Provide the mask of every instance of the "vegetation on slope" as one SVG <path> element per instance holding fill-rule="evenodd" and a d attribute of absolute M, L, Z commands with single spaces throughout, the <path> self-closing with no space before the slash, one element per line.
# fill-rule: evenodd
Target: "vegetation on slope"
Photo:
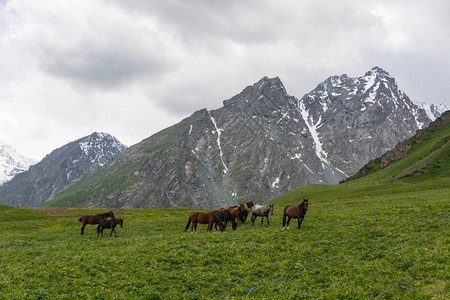
<path fill-rule="evenodd" d="M 96 237 L 95 226 L 87 226 L 84 236 L 80 236 L 81 223 L 77 221 L 80 214 L 103 212 L 105 210 L 59 209 L 65 213 L 60 216 L 48 216 L 41 212 L 2 206 L 0 210 L 0 262 L 2 269 L 0 276 L 0 293 L 6 298 L 122 298 L 168 299 L 181 298 L 265 298 L 269 299 L 290 298 L 430 298 L 445 299 L 448 295 L 449 269 L 449 190 L 448 186 L 420 191 L 404 191 L 388 196 L 386 191 L 373 189 L 363 196 L 356 196 L 336 187 L 332 191 L 322 186 L 311 186 L 290 200 L 298 204 L 305 195 L 311 202 L 300 232 L 293 223 L 288 231 L 281 228 L 283 198 L 276 201 L 274 215 L 270 216 L 270 226 L 261 226 L 259 218 L 252 227 L 248 222 L 233 232 L 229 226 L 225 232 L 206 233 L 206 225 L 199 225 L 199 234 L 192 234 L 183 231 L 191 210 L 181 209 L 154 209 L 114 210 L 117 216 L 124 219 L 124 228 L 117 228 L 118 237 Z"/>

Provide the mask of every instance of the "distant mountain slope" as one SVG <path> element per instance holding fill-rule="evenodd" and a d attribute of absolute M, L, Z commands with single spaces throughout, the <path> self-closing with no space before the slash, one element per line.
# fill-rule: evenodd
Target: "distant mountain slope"
<path fill-rule="evenodd" d="M 424 111 L 417 108 L 403 92 L 399 90 L 394 78 L 376 66 L 362 77 L 350 78 L 345 75 L 330 77 L 301 99 L 288 95 L 280 79 L 265 77 L 225 102 L 223 107 L 210 111 L 203 109 L 177 124 L 162 131 L 121 153 L 99 170 L 86 175 L 53 198 L 47 205 L 95 207 L 187 207 L 212 208 L 250 201 L 260 203 L 268 201 L 301 186 L 313 183 L 328 183 L 335 184 L 353 174 L 368 161 L 380 155 L 430 122 Z"/>
<path fill-rule="evenodd" d="M 346 180 L 349 181 L 369 175 L 378 171 L 380 176 L 396 180 L 401 178 L 412 177 L 416 178 L 421 176 L 434 177 L 450 176 L 450 111 L 446 111 L 425 129 L 418 130 L 414 136 L 396 145 L 395 148 L 387 152 L 381 156 L 371 161 L 362 168 L 353 176 Z"/>
<path fill-rule="evenodd" d="M 1 185 L 10 180 L 16 175 L 23 172 L 28 171 L 29 167 L 38 162 L 33 159 L 26 158 L 20 154 L 12 147 L 2 143 L 0 143 L 0 185 Z"/>
<path fill-rule="evenodd" d="M 0 187 L 0 204 L 6 204 L 14 206 L 36 206 L 44 202 L 71 182 L 87 172 L 92 171 L 105 164 L 107 161 L 118 153 L 127 148 L 109 134 L 101 133 L 94 133 L 89 136 L 80 139 L 55 150 L 44 158 L 42 161 L 34 165 L 27 171 L 17 175 L 10 181 Z"/>
<path fill-rule="evenodd" d="M 415 104 L 420 108 L 424 110 L 429 118 L 433 121 L 437 118 L 444 112 L 450 110 L 450 107 L 444 104 L 437 104 L 431 103 L 433 104 L 423 102 L 419 102 Z"/>

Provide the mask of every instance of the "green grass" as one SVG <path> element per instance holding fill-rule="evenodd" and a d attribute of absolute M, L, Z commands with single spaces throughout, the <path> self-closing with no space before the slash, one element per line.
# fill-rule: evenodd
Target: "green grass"
<path fill-rule="evenodd" d="M 0 298 L 87 298 L 91 299 L 144 298 L 188 299 L 235 298 L 275 299 L 286 298 L 416 298 L 420 299 L 447 298 L 449 289 L 449 235 L 450 189 L 433 184 L 431 189 L 409 191 L 396 187 L 401 191 L 388 196 L 380 189 L 354 194 L 358 186 L 346 193 L 347 187 L 311 186 L 276 201 L 274 215 L 270 216 L 271 226 L 261 226 L 259 218 L 254 226 L 246 224 L 233 231 L 206 233 L 206 225 L 199 225 L 199 233 L 192 235 L 184 230 L 191 209 L 156 209 L 114 210 L 124 221 L 124 228 L 117 228 L 118 237 L 109 237 L 107 231 L 103 238 L 97 238 L 94 225 L 86 227 L 84 236 L 79 235 L 81 224 L 76 216 L 48 216 L 41 212 L 0 206 L 0 266 Z M 281 228 L 282 208 L 286 202 L 299 203 L 302 197 L 310 197 L 310 207 L 299 232 L 294 221 L 289 231 Z M 69 213 L 96 213 L 103 210 L 67 209 Z"/>

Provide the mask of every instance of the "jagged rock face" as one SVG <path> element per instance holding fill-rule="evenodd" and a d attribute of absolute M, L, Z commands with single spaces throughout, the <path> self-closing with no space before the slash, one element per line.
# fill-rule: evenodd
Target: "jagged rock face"
<path fill-rule="evenodd" d="M 177 124 L 124 151 L 104 167 L 104 174 L 120 173 L 119 168 L 128 168 L 133 175 L 124 175 L 120 186 L 106 194 L 95 194 L 95 190 L 106 183 L 105 178 L 89 184 L 86 188 L 85 202 L 81 202 L 75 197 L 64 205 L 85 206 L 103 206 L 133 208 L 140 207 L 180 207 L 215 208 L 250 201 L 262 203 L 304 185 L 314 183 L 336 183 L 353 174 L 367 162 L 383 153 L 430 122 L 423 110 L 419 110 L 397 86 L 394 79 L 380 68 L 375 68 L 359 78 L 350 78 L 345 75 L 330 77 L 301 99 L 288 95 L 280 79 L 265 77 L 229 100 L 224 101 L 224 106 L 213 111 L 201 110 Z"/>
<path fill-rule="evenodd" d="M 362 77 L 356 78 L 350 78 L 345 75 L 331 77 L 310 93 L 304 96 L 300 101 L 301 108 L 305 119 L 312 130 L 317 132 L 316 146 L 322 150 L 322 155 L 329 163 L 349 176 L 358 171 L 361 166 L 395 146 L 399 142 L 413 135 L 415 131 L 428 125 L 431 120 L 426 116 L 425 112 L 413 104 L 405 93 L 398 89 L 395 79 L 382 69 L 375 67 Z"/>
<path fill-rule="evenodd" d="M 70 143 L 53 151 L 40 162 L 30 167 L 28 171 L 17 175 L 10 181 L 0 187 L 0 203 L 16 206 L 35 206 L 44 202 L 71 182 L 87 172 L 92 171 L 103 165 L 111 158 L 118 153 L 127 148 L 119 142 L 113 137 L 107 134 L 101 133 L 93 133 L 91 135 Z"/>

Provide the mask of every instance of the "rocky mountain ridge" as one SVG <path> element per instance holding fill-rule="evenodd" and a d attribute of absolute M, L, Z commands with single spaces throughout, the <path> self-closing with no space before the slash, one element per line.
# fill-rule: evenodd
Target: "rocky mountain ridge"
<path fill-rule="evenodd" d="M 43 203 L 70 183 L 84 174 L 92 171 L 104 165 L 107 161 L 120 152 L 127 148 L 109 134 L 95 132 L 95 133 L 65 145 L 55 150 L 49 154 L 37 164 L 31 166 L 29 170 L 17 175 L 8 182 L 0 186 L 0 204 L 6 204 L 14 206 L 36 206 Z"/>
<path fill-rule="evenodd" d="M 363 76 L 354 78 L 343 75 L 330 77 L 300 99 L 289 95 L 280 79 L 265 77 L 225 102 L 222 108 L 209 111 L 205 109 L 197 111 L 193 115 L 137 144 L 115 157 L 97 172 L 86 175 L 55 197 L 51 203 L 56 205 L 94 207 L 100 206 L 132 208 L 143 207 L 181 207 L 214 208 L 248 201 L 263 203 L 294 189 L 307 184 L 321 183 L 334 184 L 357 172 L 361 166 L 395 146 L 399 142 L 412 135 L 431 121 L 423 110 L 414 105 L 405 93 L 399 90 L 394 78 L 382 69 L 375 66 Z M 107 190 L 101 188 L 113 184 L 114 188 Z"/>

